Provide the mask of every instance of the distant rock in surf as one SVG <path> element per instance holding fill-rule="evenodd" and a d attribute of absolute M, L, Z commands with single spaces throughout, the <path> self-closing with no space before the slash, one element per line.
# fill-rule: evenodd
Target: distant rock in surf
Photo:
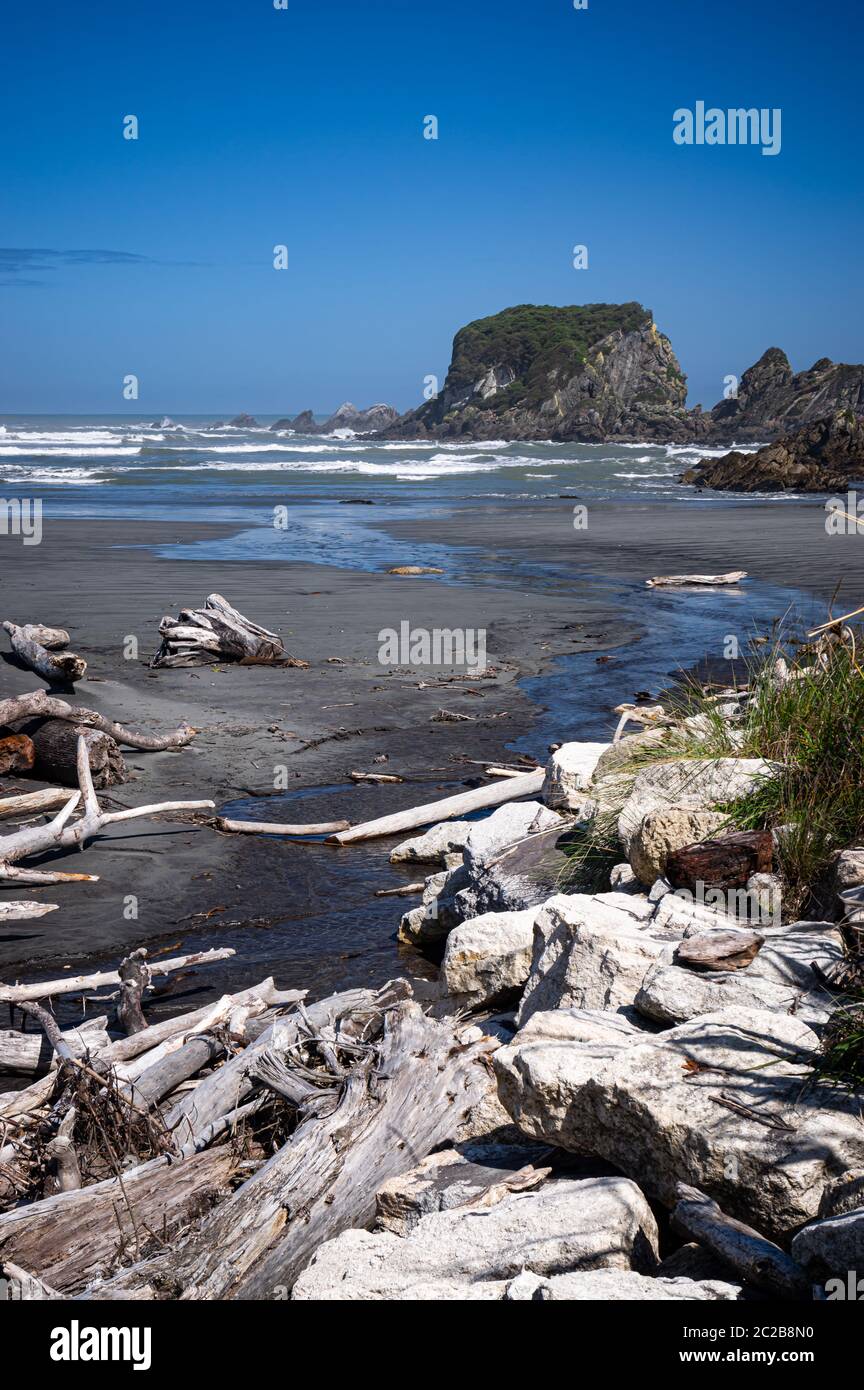
<path fill-rule="evenodd" d="M 259 428 L 257 420 L 247 413 L 241 413 L 229 422 L 229 427 L 246 428 Z"/>
<path fill-rule="evenodd" d="M 356 433 L 371 433 L 385 428 L 400 418 L 396 409 L 385 404 L 376 404 L 364 410 L 358 410 L 351 402 L 344 402 L 325 422 L 317 422 L 311 410 L 306 410 L 292 420 L 287 417 L 279 420 L 271 426 L 271 430 L 292 429 L 295 433 L 314 434 L 329 434 L 341 429 L 349 429 Z"/>

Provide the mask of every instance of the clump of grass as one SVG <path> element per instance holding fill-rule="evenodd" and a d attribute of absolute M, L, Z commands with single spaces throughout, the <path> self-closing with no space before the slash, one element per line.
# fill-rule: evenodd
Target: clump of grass
<path fill-rule="evenodd" d="M 864 988 L 855 991 L 855 997 L 844 1003 L 833 1012 L 822 1038 L 822 1053 L 816 1068 L 816 1074 L 818 1078 L 843 1088 L 858 1091 L 864 1089 Z"/>

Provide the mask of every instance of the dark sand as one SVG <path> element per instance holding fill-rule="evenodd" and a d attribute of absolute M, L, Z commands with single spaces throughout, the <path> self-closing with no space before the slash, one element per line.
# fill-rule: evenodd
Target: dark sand
<path fill-rule="evenodd" d="M 293 796 L 247 802 L 246 818 L 301 821 L 362 820 L 474 786 L 483 769 L 465 764 L 464 758 L 500 760 L 509 741 L 529 726 L 532 706 L 514 684 L 519 674 L 539 671 L 558 652 L 596 649 L 634 637 L 633 628 L 617 622 L 607 605 L 486 586 L 454 586 L 435 578 L 407 578 L 304 565 L 225 563 L 157 559 L 148 546 L 233 534 L 228 526 L 48 520 L 40 547 L 5 538 L 4 615 L 65 626 L 90 668 L 76 690 L 76 700 L 131 726 L 164 731 L 186 718 L 201 732 L 187 749 L 157 754 L 124 750 L 133 780 L 104 794 L 115 808 L 165 799 L 213 799 L 219 809 L 254 792 L 272 793 L 277 766 L 287 767 Z M 136 822 L 111 830 L 62 867 L 100 874 L 100 882 L 4 892 L 59 903 L 61 910 L 37 921 L 8 924 L 0 933 L 0 976 L 42 977 L 69 964 L 98 967 L 143 941 L 191 949 L 228 944 L 238 949 L 235 961 L 196 974 L 195 987 L 239 987 L 275 970 L 281 985 L 321 989 L 383 978 L 423 962 L 401 958 L 392 934 L 410 900 L 375 900 L 374 891 L 406 880 L 387 860 L 393 841 L 352 848 L 225 835 L 175 819 Z M 146 663 L 157 647 L 159 617 L 199 603 L 214 589 L 224 593 L 241 611 L 282 634 L 289 650 L 311 662 L 309 670 L 224 666 L 150 672 Z M 378 632 L 405 619 L 425 628 L 486 627 L 488 662 L 500 669 L 497 679 L 437 684 L 434 669 L 392 671 L 378 663 Z M 384 769 L 412 779 L 403 785 L 354 786 L 349 771 L 383 770 L 371 760 L 383 752 L 390 758 Z M 0 669 L 3 696 L 40 688 L 42 683 L 7 657 Z M 477 723 L 430 722 L 440 708 L 471 715 Z M 137 637 L 140 660 L 124 660 L 124 642 Z M 7 793 L 35 785 L 6 777 Z M 128 917 L 127 895 L 137 898 L 137 917 Z M 304 742 L 328 740 L 304 751 Z"/>
<path fill-rule="evenodd" d="M 632 672 L 638 671 L 638 628 L 629 620 L 624 594 L 652 574 L 744 568 L 755 578 L 808 590 L 827 603 L 839 577 L 844 579 L 840 611 L 864 602 L 864 537 L 827 537 L 820 503 L 700 507 L 591 506 L 587 531 L 573 531 L 571 500 L 535 505 L 462 507 L 426 520 L 382 524 L 396 536 L 474 547 L 479 580 L 468 584 L 286 563 L 216 563 L 156 558 L 149 546 L 233 535 L 238 528 L 221 525 L 48 520 L 40 547 L 2 537 L 4 616 L 65 626 L 90 665 L 76 699 L 130 725 L 164 731 L 185 717 L 201 731 L 189 749 L 158 755 L 125 750 L 132 781 L 106 793 L 114 807 L 171 798 L 213 799 L 219 810 L 240 800 L 246 818 L 284 820 L 364 819 L 458 791 L 483 772 L 463 759 L 503 760 L 507 746 L 531 727 L 533 707 L 515 681 L 544 671 L 560 653 L 624 648 Z M 388 865 L 391 840 L 350 848 L 220 834 L 176 819 L 125 824 L 60 866 L 100 874 L 100 883 L 22 890 L 16 895 L 59 903 L 61 910 L 33 923 L 8 924 L 0 933 L 0 976 L 30 978 L 113 963 L 132 945 L 193 949 L 228 944 L 238 951 L 234 960 L 172 984 L 160 1008 L 186 1007 L 191 996 L 242 986 L 273 972 L 282 987 L 307 987 L 317 996 L 331 988 L 425 970 L 422 960 L 393 941 L 398 916 L 413 900 L 374 899 L 373 891 L 416 876 Z M 289 651 L 310 661 L 310 670 L 225 667 L 148 671 L 161 615 L 200 603 L 213 589 L 284 638 Z M 488 659 L 500 672 L 494 680 L 438 684 L 431 669 L 391 671 L 378 663 L 378 631 L 406 620 L 425 628 L 487 628 Z M 406 784 L 381 787 L 351 785 L 350 770 L 373 770 L 381 752 Z M 42 684 L 7 658 L 0 670 L 3 696 L 38 688 Z M 291 796 L 249 798 L 272 790 L 278 766 L 288 767 Z M 431 723 L 440 707 L 472 715 L 477 723 Z M 555 566 L 560 577 L 550 588 L 530 571 Z M 137 637 L 140 660 L 124 660 L 124 641 Z M 137 917 L 128 915 L 128 894 L 137 898 Z M 7 793 L 28 786 L 7 776 Z M 513 575 L 514 556 L 527 576 Z"/>

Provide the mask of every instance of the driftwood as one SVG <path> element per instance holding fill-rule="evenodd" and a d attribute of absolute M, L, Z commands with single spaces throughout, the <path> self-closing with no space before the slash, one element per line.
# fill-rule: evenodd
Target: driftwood
<path fill-rule="evenodd" d="M 35 984 L 17 985 L 0 985 L 0 1002 L 17 1003 L 49 999 L 59 995 L 74 993 L 84 993 L 121 982 L 121 974 L 119 970 L 96 972 L 88 975 L 68 976 Z M 171 958 L 148 960 L 146 966 L 149 975 L 165 975 L 181 970 L 233 957 L 235 953 L 234 948 L 219 948 Z"/>
<path fill-rule="evenodd" d="M 367 773 L 359 771 L 350 771 L 349 776 L 353 782 L 360 783 L 389 784 L 396 784 L 403 783 L 404 779 L 400 776 L 394 774 L 374 773 Z"/>
<path fill-rule="evenodd" d="M 37 628 L 22 627 L 8 620 L 3 622 L 3 627 L 9 635 L 13 652 L 24 665 L 51 685 L 60 684 L 71 684 L 82 678 L 87 668 L 87 663 L 83 658 L 72 653 L 57 654 L 49 650 L 31 635 Z M 55 636 L 59 636 L 59 630 L 54 630 Z"/>
<path fill-rule="evenodd" d="M 62 1193 L 0 1215 L 0 1262 L 13 1261 L 39 1273 L 39 1277 L 62 1294 L 75 1294 L 110 1272 L 119 1261 L 130 1262 L 171 1240 L 181 1228 L 225 1191 L 238 1162 L 230 1147 L 221 1147 L 177 1163 L 158 1157 L 121 1175 L 72 1192 Z"/>
<path fill-rule="evenodd" d="M 40 778 L 69 786 L 77 786 L 77 753 L 79 737 L 83 737 L 87 748 L 88 759 L 94 786 L 99 790 L 128 781 L 125 762 L 116 741 L 104 732 L 65 720 L 49 719 L 37 726 L 28 725 L 28 732 L 33 741 L 36 757 L 35 771 Z"/>
<path fill-rule="evenodd" d="M 32 741 L 26 734 L 14 733 L 0 739 L 0 774 L 17 773 L 27 773 L 33 769 L 36 758 L 36 750 Z"/>
<path fill-rule="evenodd" d="M 431 803 L 399 812 L 364 823 L 330 836 L 330 841 L 342 845 L 367 839 L 396 834 L 463 815 L 473 811 L 501 804 L 538 793 L 542 789 L 546 770 L 540 768 L 489 786 L 478 788 Z"/>
<path fill-rule="evenodd" d="M 31 815 L 58 808 L 68 802 L 69 794 L 67 788 L 51 788 L 0 799 L 0 819 L 9 818 L 23 818 Z"/>
<path fill-rule="evenodd" d="M 6 901 L 0 902 L 0 923 L 15 920 L 36 919 L 58 909 L 59 904 L 20 900 L 18 901 Z"/>
<path fill-rule="evenodd" d="M 83 736 L 78 739 L 77 762 L 80 791 L 74 794 L 53 820 L 46 825 L 26 827 L 0 838 L 0 878 L 22 883 L 39 884 L 88 880 L 94 876 L 18 868 L 18 860 L 53 849 L 79 848 L 106 825 L 168 811 L 190 811 L 215 808 L 212 801 L 190 802 L 167 802 L 110 813 L 102 811 L 95 793 L 90 772 L 86 742 Z M 82 814 L 77 821 L 69 823 L 79 803 L 83 803 Z"/>
<path fill-rule="evenodd" d="M 27 640 L 35 642 L 49 650 L 55 650 L 68 646 L 70 639 L 69 634 L 66 630 L 47 626 L 42 624 L 25 624 L 20 627 L 20 631 Z"/>
<path fill-rule="evenodd" d="M 395 897 L 414 896 L 422 893 L 425 888 L 425 881 L 420 881 L 393 888 L 376 890 L 374 896 L 377 897 Z"/>
<path fill-rule="evenodd" d="M 221 595 L 215 593 L 208 596 L 202 609 L 195 610 L 183 609 L 177 621 L 168 616 L 163 617 L 159 626 L 162 642 L 150 665 L 154 667 L 181 667 L 213 663 L 215 659 L 259 664 L 278 664 L 304 667 L 309 664 L 289 655 L 278 635 L 251 621 L 231 606 Z"/>
<path fill-rule="evenodd" d="M 127 1296 L 151 1287 L 154 1277 L 167 1281 L 180 1299 L 277 1299 L 283 1297 L 319 1245 L 346 1228 L 365 1225 L 375 1217 L 375 1193 L 385 1181 L 411 1169 L 437 1145 L 452 1137 L 465 1115 L 487 1092 L 489 1084 L 484 1058 L 496 1044 L 489 1037 L 464 1045 L 454 1030 L 454 1020 L 433 1021 L 412 1001 L 405 1001 L 386 1013 L 383 1036 L 340 1081 L 341 1096 L 328 1113 L 315 1113 L 303 1120 L 285 1145 L 231 1197 L 218 1206 L 189 1239 L 123 1275 L 120 1284 Z M 47 1277 L 49 1271 L 31 1257 L 29 1264 Z M 0 1256 L 3 1229 L 0 1218 Z"/>
<path fill-rule="evenodd" d="M 83 1057 L 87 1053 L 106 1046 L 109 1040 L 106 1030 L 107 1016 L 89 1020 L 77 1028 L 61 1034 L 58 1028 L 53 1038 L 44 1034 L 6 1030 L 0 1032 L 0 1073 L 19 1076 L 36 1076 L 49 1070 L 55 1050 L 66 1059 Z"/>
<path fill-rule="evenodd" d="M 646 585 L 650 587 L 712 586 L 733 585 L 748 577 L 747 571 L 734 571 L 717 575 L 701 574 L 658 576 L 645 581 Z"/>
<path fill-rule="evenodd" d="M 160 751 L 186 746 L 195 735 L 195 729 L 185 723 L 168 735 L 159 736 L 136 733 L 90 709 L 72 706 L 63 700 L 40 691 L 34 692 L 0 701 L 0 728 L 33 717 L 41 717 L 67 720 L 106 733 L 118 743 L 144 751 Z"/>
<path fill-rule="evenodd" d="M 753 1229 L 725 1214 L 715 1202 L 699 1190 L 680 1183 L 676 1190 L 677 1202 L 672 1215 L 672 1224 L 680 1233 L 710 1250 L 735 1271 L 745 1283 L 780 1298 L 800 1298 L 809 1292 L 809 1282 L 805 1273 L 790 1256 Z"/>
<path fill-rule="evenodd" d="M 348 829 L 351 823 L 346 820 L 313 824 L 284 824 L 277 822 L 260 822 L 236 820 L 217 816 L 215 823 L 218 829 L 226 832 L 296 837 L 325 834 Z"/>
<path fill-rule="evenodd" d="M 676 963 L 693 969 L 730 972 L 744 968 L 751 963 L 764 943 L 764 937 L 755 932 L 744 930 L 719 930 L 696 935 L 682 941 L 675 952 Z"/>
<path fill-rule="evenodd" d="M 666 877 L 674 888 L 684 888 L 693 893 L 698 892 L 698 885 L 725 890 L 744 887 L 752 874 L 771 872 L 773 861 L 773 839 L 770 831 L 749 831 L 733 833 L 688 846 L 669 854 L 666 863 Z"/>

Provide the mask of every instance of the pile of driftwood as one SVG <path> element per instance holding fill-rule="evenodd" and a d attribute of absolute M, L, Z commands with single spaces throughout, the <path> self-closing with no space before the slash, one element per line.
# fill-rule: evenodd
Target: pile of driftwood
<path fill-rule="evenodd" d="M 488 1053 L 498 1044 L 475 1028 L 425 1016 L 404 980 L 375 991 L 355 989 L 306 1006 L 299 991 L 279 992 L 271 979 L 185 1014 L 148 1025 L 142 1007 L 154 972 L 168 973 L 230 952 L 153 963 L 139 950 L 115 972 L 0 988 L 0 998 L 29 1025 L 0 1035 L 0 1069 L 36 1077 L 22 1090 L 0 1093 L 0 1273 L 13 1274 L 44 1298 L 282 1298 L 321 1241 L 372 1219 L 376 1191 L 454 1135 L 463 1118 L 489 1091 Z M 99 1015 L 62 1032 L 48 1006 L 52 998 L 92 994 Z"/>
<path fill-rule="evenodd" d="M 308 663 L 287 653 L 279 636 L 247 618 L 230 605 L 224 597 L 216 593 L 207 596 L 202 608 L 195 610 L 184 608 L 176 619 L 165 615 L 158 626 L 163 641 L 150 664 L 154 667 L 183 667 L 226 661 L 248 664 L 272 664 L 305 668 Z"/>

